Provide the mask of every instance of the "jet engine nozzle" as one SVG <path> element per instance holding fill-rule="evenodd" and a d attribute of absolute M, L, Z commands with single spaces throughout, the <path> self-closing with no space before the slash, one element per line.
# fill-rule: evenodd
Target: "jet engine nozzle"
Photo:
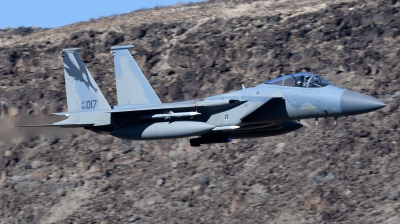
<path fill-rule="evenodd" d="M 348 90 L 344 91 L 340 99 L 341 108 L 344 115 L 349 115 L 360 114 L 377 110 L 381 108 L 386 106 L 386 104 L 379 100 L 364 94 Z"/>

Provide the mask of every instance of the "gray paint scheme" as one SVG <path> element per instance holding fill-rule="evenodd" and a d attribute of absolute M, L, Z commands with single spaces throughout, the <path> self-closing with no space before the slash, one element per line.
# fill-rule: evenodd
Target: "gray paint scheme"
<path fill-rule="evenodd" d="M 363 113 L 369 112 L 374 110 L 377 108 L 385 106 L 386 105 L 382 102 L 372 97 L 352 91 L 348 90 L 346 90 L 342 95 L 340 102 L 342 110 L 346 115 L 350 115 L 354 114 Z"/>
<path fill-rule="evenodd" d="M 188 121 L 177 121 L 169 122 L 162 121 L 164 122 L 150 123 L 143 123 L 125 126 L 121 127 L 114 131 L 110 133 L 112 135 L 116 137 L 134 140 L 151 139 L 158 139 L 173 138 L 188 137 L 193 135 L 197 135 L 209 131 L 215 127 L 204 122 Z"/>
<path fill-rule="evenodd" d="M 69 49 L 64 49 L 61 51 L 63 59 L 65 81 L 66 87 L 67 100 L 68 112 L 77 111 L 89 111 L 107 109 L 111 109 L 104 96 L 97 85 L 89 71 L 76 51 L 80 48 L 71 48 Z"/>
<path fill-rule="evenodd" d="M 132 45 L 127 45 L 125 46 L 117 46 L 111 48 L 114 60 L 115 75 L 116 79 L 118 105 L 135 104 L 161 104 L 161 102 L 142 72 L 137 64 L 127 49 L 135 47 Z"/>
<path fill-rule="evenodd" d="M 286 133 L 296 130 L 303 126 L 293 120 L 324 117 L 338 117 L 369 112 L 386 106 L 383 102 L 366 95 L 337 87 L 330 84 L 321 78 L 311 73 L 296 73 L 277 78 L 253 87 L 243 88 L 237 91 L 222 94 L 201 99 L 162 104 L 128 51 L 133 45 L 111 47 L 114 58 L 117 88 L 118 104 L 111 109 L 92 77 L 77 53 L 75 48 L 62 50 L 63 55 L 66 83 L 68 112 L 54 113 L 58 115 L 69 116 L 66 120 L 52 124 L 52 126 L 67 127 L 82 127 L 100 133 L 110 134 L 120 138 L 137 140 L 175 138 L 198 136 L 190 141 L 192 146 L 211 143 L 228 142 L 235 138 L 267 137 Z M 195 111 L 197 116 L 155 116 L 175 113 L 180 114 L 188 114 Z M 94 100 L 99 103 L 95 105 L 86 102 Z"/>

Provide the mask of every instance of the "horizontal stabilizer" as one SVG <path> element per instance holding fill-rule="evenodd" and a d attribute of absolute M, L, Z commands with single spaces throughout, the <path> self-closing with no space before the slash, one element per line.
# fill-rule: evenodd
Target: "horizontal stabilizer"
<path fill-rule="evenodd" d="M 50 124 L 39 124 L 37 125 L 19 125 L 16 127 L 49 127 L 54 126 L 56 125 Z"/>
<path fill-rule="evenodd" d="M 93 124 L 39 124 L 37 125 L 20 125 L 17 127 L 68 127 L 72 128 L 77 127 L 87 127 L 95 125 Z"/>
<path fill-rule="evenodd" d="M 91 112 L 87 112 L 84 114 L 63 114 L 69 117 L 68 118 L 64 120 L 56 122 L 52 124 L 29 125 L 24 125 L 20 127 L 53 127 L 51 126 L 60 127 L 81 127 L 102 126 L 111 124 L 111 118 L 110 113 L 97 113 L 93 111 Z M 79 112 L 82 113 L 84 112 Z"/>

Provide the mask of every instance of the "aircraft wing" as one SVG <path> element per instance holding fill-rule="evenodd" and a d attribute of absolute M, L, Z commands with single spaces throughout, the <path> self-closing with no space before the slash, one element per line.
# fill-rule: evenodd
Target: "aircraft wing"
<path fill-rule="evenodd" d="M 168 110 L 174 110 L 181 111 L 186 109 L 195 110 L 200 110 L 203 108 L 212 108 L 217 107 L 221 108 L 226 107 L 237 106 L 248 101 L 246 100 L 241 100 L 225 98 L 220 99 L 212 99 L 196 100 L 186 101 L 174 103 L 165 103 L 157 105 L 139 105 L 119 106 L 115 106 L 114 109 L 111 109 L 92 111 L 62 112 L 58 113 L 52 113 L 52 115 L 61 115 L 65 116 L 74 115 L 90 114 L 99 113 L 117 113 L 140 112 L 152 112 Z"/>

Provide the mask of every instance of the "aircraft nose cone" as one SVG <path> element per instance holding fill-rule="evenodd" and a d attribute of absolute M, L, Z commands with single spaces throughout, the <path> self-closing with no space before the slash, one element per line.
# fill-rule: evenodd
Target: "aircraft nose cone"
<path fill-rule="evenodd" d="M 359 114 L 368 112 L 376 110 L 386 106 L 386 104 L 379 100 L 369 96 L 356 92 L 348 90 L 346 90 L 342 95 L 340 101 L 341 106 L 342 108 L 342 112 L 349 115 L 354 114 Z"/>

